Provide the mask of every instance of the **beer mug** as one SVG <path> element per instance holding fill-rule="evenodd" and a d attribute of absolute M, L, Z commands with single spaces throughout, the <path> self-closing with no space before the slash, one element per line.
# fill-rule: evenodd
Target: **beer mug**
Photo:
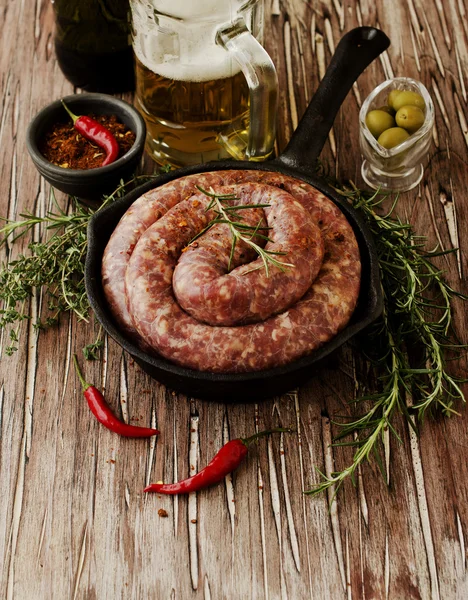
<path fill-rule="evenodd" d="M 203 163 L 212 160 L 233 157 L 237 159 L 262 160 L 271 155 L 276 133 L 277 77 L 273 63 L 261 44 L 263 33 L 263 0 L 130 0 L 132 16 L 133 46 L 136 64 L 136 103 L 147 124 L 147 148 L 156 163 L 178 166 Z"/>

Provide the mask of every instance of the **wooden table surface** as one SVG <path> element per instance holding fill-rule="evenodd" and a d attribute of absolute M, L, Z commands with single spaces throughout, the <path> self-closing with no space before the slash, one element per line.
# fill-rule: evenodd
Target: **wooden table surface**
<path fill-rule="evenodd" d="M 1 337 L 0 412 L 0 597 L 10 600 L 89 599 L 318 599 L 329 598 L 468 599 L 467 553 L 468 533 L 468 429 L 463 407 L 459 418 L 427 418 L 418 440 L 400 417 L 394 423 L 403 443 L 386 437 L 385 453 L 388 487 L 374 463 L 361 468 L 356 488 L 348 481 L 330 510 L 327 495 L 313 499 L 301 493 L 318 481 L 315 465 L 323 471 L 340 470 L 352 460 L 352 449 L 329 447 L 334 432 L 328 416 L 342 412 L 366 381 L 359 352 L 348 344 L 340 352 L 333 368 L 328 368 L 299 390 L 256 405 L 209 403 L 180 395 L 151 380 L 112 340 L 105 340 L 103 361 L 85 364 L 87 377 L 98 383 L 126 418 L 157 422 L 164 434 L 155 442 L 121 439 L 95 423 L 84 401 L 69 359 L 94 339 L 97 327 L 65 316 L 59 326 L 38 335 L 29 323 L 22 323 L 19 350 L 10 358 L 4 352 L 6 340 Z M 467 92 L 468 81 L 467 8 L 463 0 L 378 0 L 266 0 L 266 46 L 276 65 L 280 81 L 278 148 L 284 148 L 306 107 L 342 33 L 361 24 L 380 26 L 392 40 L 391 48 L 362 75 L 339 114 L 321 159 L 343 180 L 350 178 L 361 184 L 357 118 L 360 104 L 377 84 L 392 76 L 411 76 L 425 83 L 435 103 L 436 117 L 430 160 L 420 187 L 400 198 L 400 210 L 428 240 L 428 247 L 461 248 L 441 262 L 451 284 L 467 293 L 468 215 L 465 209 L 468 159 Z M 49 205 L 49 188 L 33 166 L 25 147 L 25 130 L 31 118 L 44 104 L 74 91 L 57 66 L 53 46 L 53 13 L 50 1 L 0 0 L 1 25 L 0 80 L 0 213 L 11 218 L 25 211 L 44 212 Z M 207 463 L 224 441 L 261 429 L 295 423 L 299 434 L 262 440 L 227 483 L 186 498 L 146 496 L 141 491 L 148 480 L 181 478 Z M 455 323 L 460 339 L 468 342 L 466 308 L 455 304 Z M 26 241 L 1 248 L 2 260 L 26 250 Z M 46 299 L 39 293 L 30 304 L 31 317 L 40 314 Z M 463 370 L 467 362 L 459 362 L 453 369 Z M 167 510 L 167 518 L 157 515 L 160 508 Z"/>

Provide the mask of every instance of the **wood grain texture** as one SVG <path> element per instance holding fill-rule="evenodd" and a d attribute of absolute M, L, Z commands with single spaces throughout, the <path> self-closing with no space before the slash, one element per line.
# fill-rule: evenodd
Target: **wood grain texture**
<path fill-rule="evenodd" d="M 399 417 L 395 424 L 403 444 L 388 436 L 385 441 L 386 485 L 375 464 L 363 465 L 355 487 L 348 481 L 330 511 L 327 497 L 312 499 L 301 493 L 319 479 L 314 467 L 327 471 L 344 468 L 353 456 L 349 448 L 331 448 L 333 415 L 351 411 L 349 401 L 364 391 L 370 377 L 358 351 L 348 344 L 335 359 L 335 363 L 299 390 L 257 405 L 209 403 L 177 394 L 152 380 L 111 340 L 105 340 L 104 361 L 85 364 L 87 378 L 98 383 L 126 420 L 159 426 L 163 433 L 156 441 L 128 440 L 114 436 L 91 419 L 70 362 L 71 354 L 94 340 L 95 326 L 65 316 L 59 326 L 38 335 L 27 321 L 22 325 L 19 351 L 6 357 L 4 333 L 0 334 L 0 597 L 10 600 L 91 599 L 334 599 L 462 599 L 468 597 L 467 545 L 468 535 L 468 432 L 463 406 L 461 418 L 427 418 L 418 439 Z M 451 284 L 467 293 L 468 213 L 465 209 L 468 159 L 467 91 L 468 55 L 468 11 L 462 0 L 377 0 L 265 0 L 266 46 L 277 68 L 280 82 L 278 149 L 284 148 L 306 107 L 343 32 L 362 24 L 380 26 L 392 40 L 391 48 L 361 76 L 340 111 L 321 158 L 341 178 L 361 182 L 357 117 L 362 100 L 386 77 L 411 76 L 424 82 L 435 101 L 436 116 L 430 160 L 420 187 L 401 198 L 400 209 L 428 239 L 428 245 L 460 249 L 439 262 Z M 43 105 L 73 90 L 57 67 L 53 49 L 53 12 L 48 0 L 0 0 L 1 27 L 0 78 L 0 214 L 11 217 L 26 211 L 45 213 L 50 203 L 49 186 L 39 176 L 25 150 L 25 130 L 31 118 Z M 260 440 L 239 470 L 215 488 L 185 498 L 145 496 L 142 488 L 151 480 L 176 481 L 207 463 L 225 441 L 263 428 L 296 424 L 299 433 Z M 461 339 L 468 342 L 468 316 L 461 303 L 455 303 L 455 326 Z M 0 249 L 2 261 L 27 250 L 27 239 Z M 46 299 L 39 295 L 30 302 L 31 317 L 44 313 Z M 461 375 L 467 372 L 466 356 L 452 366 Z M 157 515 L 160 508 L 167 510 L 167 518 Z M 39 229 L 31 234 L 37 239 L 44 233 Z"/>

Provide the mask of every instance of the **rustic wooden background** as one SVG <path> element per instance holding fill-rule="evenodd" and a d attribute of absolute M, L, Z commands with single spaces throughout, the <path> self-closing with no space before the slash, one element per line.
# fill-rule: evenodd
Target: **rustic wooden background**
<path fill-rule="evenodd" d="M 27 322 L 22 326 L 20 350 L 11 358 L 4 355 L 5 340 L 1 337 L 0 412 L 0 597 L 12 600 L 151 598 L 184 599 L 322 599 L 327 598 L 468 599 L 466 540 L 468 536 L 468 428 L 462 406 L 462 417 L 427 419 L 418 440 L 399 418 L 396 425 L 403 442 L 386 439 L 387 486 L 373 464 L 362 468 L 356 489 L 348 481 L 330 511 L 326 495 L 315 500 L 301 494 L 318 480 L 314 466 L 327 471 L 343 468 L 351 459 L 351 450 L 329 448 L 333 433 L 328 416 L 342 412 L 360 388 L 356 375 L 360 370 L 359 354 L 348 345 L 339 355 L 335 369 L 325 370 L 302 389 L 257 405 L 211 404 L 173 393 L 146 376 L 113 341 L 106 340 L 103 361 L 85 364 L 87 377 L 100 385 L 126 418 L 157 423 L 163 432 L 156 443 L 121 439 L 99 426 L 91 417 L 70 364 L 70 355 L 95 339 L 95 326 L 64 317 L 59 327 L 37 335 Z M 429 240 L 429 246 L 460 247 L 460 251 L 441 262 L 454 286 L 467 292 L 468 213 L 465 209 L 468 159 L 467 92 L 468 79 L 467 8 L 463 0 L 323 0 L 266 0 L 266 46 L 276 64 L 280 80 L 279 147 L 283 149 L 303 112 L 342 33 L 360 24 L 380 26 L 392 39 L 392 48 L 367 70 L 345 102 L 322 156 L 340 178 L 359 180 L 358 107 L 374 86 L 390 76 L 410 76 L 425 82 L 435 102 L 436 122 L 429 165 L 420 187 L 402 198 L 400 208 Z M 53 49 L 53 11 L 49 0 L 0 0 L 1 28 L 0 213 L 11 218 L 25 210 L 45 212 L 49 201 L 49 187 L 39 176 L 25 150 L 25 130 L 32 116 L 46 103 L 73 91 L 57 67 Z M 225 440 L 262 428 L 295 423 L 299 433 L 261 442 L 227 483 L 185 499 L 142 495 L 146 481 L 180 479 L 206 463 Z M 456 326 L 461 339 L 468 342 L 466 309 L 456 304 Z M 24 243 L 2 248 L 2 259 L 17 255 Z M 44 299 L 38 295 L 30 305 L 31 316 L 40 313 Z M 160 508 L 167 510 L 168 518 L 157 516 Z M 460 373 L 467 364 L 454 364 Z"/>

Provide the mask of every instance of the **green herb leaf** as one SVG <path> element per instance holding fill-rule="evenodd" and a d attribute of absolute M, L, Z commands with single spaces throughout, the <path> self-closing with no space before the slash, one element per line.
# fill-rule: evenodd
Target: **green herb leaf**
<path fill-rule="evenodd" d="M 268 237 L 258 232 L 270 229 L 269 227 L 261 227 L 259 222 L 255 227 L 242 222 L 241 217 L 236 211 L 242 208 L 262 208 L 270 206 L 269 204 L 255 204 L 236 206 L 231 206 L 228 202 L 237 199 L 234 194 L 217 195 L 213 189 L 209 190 L 205 190 L 200 186 L 196 186 L 199 191 L 208 197 L 212 199 L 207 210 L 216 206 L 217 217 L 211 221 L 203 231 L 203 233 L 212 227 L 217 224 L 224 224 L 228 225 L 232 236 L 232 242 L 228 266 L 228 271 L 231 270 L 234 253 L 237 242 L 241 240 L 246 244 L 253 248 L 262 260 L 266 275 L 268 278 L 270 265 L 273 265 L 282 271 L 288 268 L 294 268 L 293 264 L 280 261 L 273 257 L 276 255 L 283 255 L 286 253 L 276 251 L 268 250 L 260 246 L 253 241 L 254 237 L 268 241 L 270 241 Z M 259 269 L 259 267 L 255 267 L 244 272 L 245 275 Z M 202 234 L 199 234 L 192 239 L 191 243 Z M 249 237 L 245 236 L 250 233 Z"/>
<path fill-rule="evenodd" d="M 86 360 L 99 360 L 101 353 L 101 349 L 104 345 L 104 342 L 101 340 L 97 340 L 93 343 L 89 344 L 83 348 L 83 355 Z"/>

